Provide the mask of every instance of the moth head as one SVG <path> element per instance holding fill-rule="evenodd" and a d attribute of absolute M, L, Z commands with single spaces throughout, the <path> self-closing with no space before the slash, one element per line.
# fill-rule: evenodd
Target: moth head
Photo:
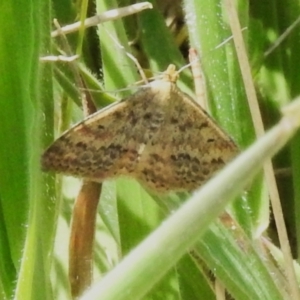
<path fill-rule="evenodd" d="M 178 71 L 177 73 L 175 65 L 171 64 L 170 64 L 167 69 L 163 74 L 163 76 L 162 80 L 169 82 L 177 83 L 175 82 L 178 80 L 179 76 Z"/>

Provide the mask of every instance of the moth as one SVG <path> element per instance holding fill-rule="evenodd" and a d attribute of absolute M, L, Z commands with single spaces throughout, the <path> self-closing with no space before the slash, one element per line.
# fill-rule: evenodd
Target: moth
<path fill-rule="evenodd" d="M 92 181 L 101 182 L 107 179 L 122 176 L 128 176 L 137 180 L 146 188 L 154 192 L 161 194 L 170 192 L 191 191 L 199 187 L 209 179 L 238 153 L 238 148 L 232 140 L 201 107 L 189 96 L 181 91 L 176 85 L 178 75 L 174 65 L 170 65 L 163 75 L 162 79 L 154 81 L 134 94 L 91 115 L 68 130 L 51 145 L 42 156 L 41 162 L 43 170 L 56 172 L 86 179 Z"/>

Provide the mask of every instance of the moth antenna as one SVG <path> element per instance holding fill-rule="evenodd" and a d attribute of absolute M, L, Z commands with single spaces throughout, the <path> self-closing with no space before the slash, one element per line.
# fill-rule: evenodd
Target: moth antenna
<path fill-rule="evenodd" d="M 106 32 L 108 35 L 112 40 L 120 49 L 124 51 L 124 52 L 133 62 L 136 66 L 141 77 L 144 82 L 144 83 L 148 84 L 149 82 L 140 64 L 136 58 L 130 53 L 126 51 L 125 47 L 121 45 L 117 39 L 103 26 L 103 28 Z"/>

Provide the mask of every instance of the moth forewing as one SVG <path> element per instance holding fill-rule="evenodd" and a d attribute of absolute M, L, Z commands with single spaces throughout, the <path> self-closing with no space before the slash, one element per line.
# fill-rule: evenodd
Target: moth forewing
<path fill-rule="evenodd" d="M 206 181 L 238 152 L 236 145 L 230 138 L 207 114 L 193 99 L 178 89 L 174 82 L 178 76 L 168 69 L 161 80 L 157 80 L 131 96 L 90 116 L 70 129 L 54 142 L 45 152 L 42 157 L 42 165 L 44 170 L 48 170 L 100 182 L 108 178 L 112 178 L 124 175 L 133 177 L 142 183 L 146 188 L 159 193 L 166 193 L 170 191 L 190 191 L 197 188 Z"/>

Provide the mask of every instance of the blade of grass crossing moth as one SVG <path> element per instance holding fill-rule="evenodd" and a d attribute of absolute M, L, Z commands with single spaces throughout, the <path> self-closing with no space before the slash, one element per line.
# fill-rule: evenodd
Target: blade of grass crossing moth
<path fill-rule="evenodd" d="M 133 295 L 137 298 L 141 298 L 148 292 L 150 287 L 148 283 L 150 277 L 155 276 L 156 282 L 174 263 L 174 259 L 178 260 L 186 250 L 192 246 L 214 218 L 222 212 L 227 204 L 247 185 L 259 170 L 267 159 L 268 159 L 281 149 L 293 135 L 299 126 L 300 102 L 298 98 L 296 109 L 297 113 L 293 112 L 284 115 L 280 122 L 248 149 L 243 153 L 203 187 L 194 193 L 190 200 L 177 211 L 133 251 L 111 272 L 98 284 L 93 287 L 84 295 L 83 299 L 97 299 L 98 294 L 101 294 L 102 299 L 127 299 Z M 231 183 L 237 181 L 237 185 L 231 186 Z M 153 257 L 159 263 L 153 264 Z M 171 244 L 173 247 L 166 247 Z M 132 272 L 127 272 L 129 268 Z"/>

